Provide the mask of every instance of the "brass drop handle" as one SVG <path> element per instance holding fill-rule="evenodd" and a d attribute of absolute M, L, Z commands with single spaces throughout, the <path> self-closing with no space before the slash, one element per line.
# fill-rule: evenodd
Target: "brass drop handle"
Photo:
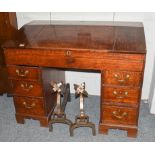
<path fill-rule="evenodd" d="M 22 77 L 26 77 L 29 72 L 28 70 L 22 70 L 16 69 L 17 76 Z"/>
<path fill-rule="evenodd" d="M 66 55 L 69 56 L 71 55 L 71 51 L 67 50 L 69 51 L 66 51 Z"/>
<path fill-rule="evenodd" d="M 27 83 L 25 84 L 21 83 L 23 84 L 20 85 L 21 87 L 22 88 L 26 91 L 30 91 L 33 87 L 33 85 L 28 85 Z"/>
<path fill-rule="evenodd" d="M 32 105 L 28 104 L 26 104 L 28 103 L 24 101 L 23 104 L 25 107 L 25 108 L 30 109 L 34 107 L 35 105 L 35 103 L 30 104 Z"/>
<path fill-rule="evenodd" d="M 114 96 L 118 99 L 123 99 L 128 96 L 128 92 L 126 90 L 124 93 L 120 92 L 122 91 L 118 92 L 114 90 L 113 93 Z"/>
<path fill-rule="evenodd" d="M 117 111 L 113 111 L 112 114 L 115 118 L 119 119 L 123 119 L 123 118 L 128 116 L 128 113 L 126 112 L 121 113 L 121 111 L 119 110 Z"/>
<path fill-rule="evenodd" d="M 124 79 L 120 79 L 118 74 L 114 74 L 114 76 L 117 80 L 119 83 L 125 83 L 128 79 L 129 81 L 130 75 L 129 74 L 125 75 Z"/>

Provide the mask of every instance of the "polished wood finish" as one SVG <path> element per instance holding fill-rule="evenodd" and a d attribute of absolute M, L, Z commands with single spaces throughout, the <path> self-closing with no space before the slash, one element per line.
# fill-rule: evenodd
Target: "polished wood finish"
<path fill-rule="evenodd" d="M 20 31 L 19 39 L 15 41 L 13 40 L 4 45 L 6 62 L 7 62 L 9 73 L 14 74 L 15 69 L 9 69 L 10 66 L 18 67 L 23 66 L 40 68 L 41 75 L 42 74 L 48 73 L 41 78 L 44 82 L 40 84 L 44 94 L 45 92 L 44 99 L 49 98 L 48 102 L 53 99 L 50 98 L 49 75 L 49 68 L 44 73 L 44 68 L 48 67 L 57 68 L 64 70 L 68 69 L 96 71 L 101 72 L 101 100 L 100 115 L 99 132 L 107 134 L 110 128 L 126 130 L 128 135 L 134 137 L 137 135 L 139 110 L 141 96 L 141 92 L 143 80 L 143 75 L 145 63 L 146 48 L 145 43 L 144 29 L 142 23 L 102 22 L 74 22 L 76 23 L 52 21 L 52 23 L 46 22 L 33 22 L 21 28 Z M 16 86 L 13 90 L 15 95 L 30 95 L 23 92 L 20 87 L 19 91 Z M 23 122 L 23 118 L 18 114 L 16 113 L 17 122 Z M 25 81 L 25 79 L 18 79 L 20 83 Z M 12 80 L 12 83 L 16 85 L 16 81 Z M 34 98 L 36 92 L 32 92 Z M 34 91 L 39 91 L 41 88 L 39 88 Z M 46 122 L 43 118 L 43 124 Z M 24 117 L 30 117 L 29 115 Z M 59 76 L 54 77 L 58 78 Z M 42 121 L 41 117 L 40 121 Z"/>
<path fill-rule="evenodd" d="M 7 72 L 7 68 L 2 66 L 0 66 L 0 92 L 1 96 L 4 92 L 6 92 L 7 85 L 6 85 L 8 82 L 7 76 L 8 78 Z"/>
<path fill-rule="evenodd" d="M 107 135 L 108 134 L 108 130 L 111 129 L 115 129 L 126 130 L 127 132 L 127 136 L 130 137 L 136 138 L 137 136 L 138 129 L 137 126 L 131 125 L 133 126 L 121 125 L 122 124 L 118 125 L 110 123 L 107 124 L 105 123 L 99 126 L 99 130 L 101 134 L 106 134 Z"/>
<path fill-rule="evenodd" d="M 136 108 L 130 108 L 118 106 L 114 106 L 104 105 L 103 108 L 102 119 L 104 124 L 105 123 L 116 124 L 121 125 L 119 124 L 128 125 L 137 125 L 137 112 Z"/>
<path fill-rule="evenodd" d="M 134 104 L 138 105 L 137 104 L 139 100 L 139 95 L 140 91 L 139 88 L 132 88 L 132 89 L 129 87 L 118 87 L 104 86 L 102 91 L 103 101 L 106 102 L 117 102 Z"/>
<path fill-rule="evenodd" d="M 41 75 L 40 71 L 37 67 L 33 67 L 17 66 L 8 66 L 8 74 L 10 79 L 24 80 L 24 79 L 26 80 L 37 81 L 41 79 L 40 77 Z"/>
<path fill-rule="evenodd" d="M 102 84 L 110 85 L 114 85 L 129 86 L 140 86 L 141 84 L 142 74 L 141 72 L 137 72 L 121 71 L 113 70 L 110 70 L 106 71 L 103 75 L 104 83 Z"/>
<path fill-rule="evenodd" d="M 14 103 L 16 111 L 16 119 L 18 123 L 20 123 L 24 124 L 26 118 L 27 119 L 31 119 L 29 118 L 35 119 L 40 121 L 40 126 L 47 127 L 48 125 L 49 120 L 53 110 L 56 103 L 56 94 L 52 94 L 52 89 L 50 84 L 51 80 L 57 81 L 61 81 L 65 82 L 65 78 L 64 71 L 53 70 L 51 71 L 50 69 L 46 68 L 42 69 L 38 67 L 17 66 L 8 66 L 9 78 L 12 90 L 12 93 L 14 97 Z M 19 74 L 15 70 L 19 70 L 21 74 L 19 75 L 24 75 L 24 77 L 22 76 L 18 76 Z M 26 72 L 24 71 L 30 71 L 26 74 L 25 75 Z"/>
<path fill-rule="evenodd" d="M 89 22 L 81 22 L 69 24 L 69 22 L 64 22 L 52 21 L 49 25 L 49 22 L 43 21 L 39 25 L 40 21 L 35 21 L 28 24 L 21 28 L 20 32 L 21 34 L 19 38 L 19 42 L 8 43 L 8 46 L 17 47 L 22 43 L 25 45 L 24 48 L 43 49 L 67 49 L 65 50 L 74 49 L 80 49 L 99 50 L 107 52 L 114 51 L 117 53 L 145 53 L 146 50 L 145 41 L 144 31 L 142 23 L 131 23 L 125 22 L 127 23 L 115 22 L 116 23 L 110 22 L 96 22 L 96 24 L 92 24 L 91 26 Z"/>
<path fill-rule="evenodd" d="M 66 54 L 68 50 L 66 48 L 65 53 L 63 49 L 59 51 L 57 49 L 55 50 L 43 50 L 45 49 L 40 50 L 40 49 L 36 50 L 32 49 L 23 48 L 21 49 L 7 49 L 5 50 L 6 60 L 9 65 L 13 65 L 14 64 L 19 65 L 23 64 L 24 65 L 35 66 L 63 68 L 71 68 L 75 69 L 77 68 L 81 69 L 102 70 L 112 70 L 110 69 L 120 70 L 141 71 L 143 68 L 144 63 L 143 60 L 145 57 L 145 55 L 137 54 L 132 55 L 130 54 L 122 54 L 118 53 L 118 54 L 114 53 L 100 52 L 80 50 L 69 50 L 74 54 L 70 55 L 66 55 Z"/>
<path fill-rule="evenodd" d="M 41 84 L 36 82 L 31 81 L 27 81 L 21 80 L 23 81 L 16 80 L 12 80 L 11 83 L 12 89 L 12 93 L 13 95 L 24 96 L 38 97 L 42 97 L 43 96 L 43 92 Z"/>
<path fill-rule="evenodd" d="M 20 113 L 29 115 L 33 115 L 44 116 L 45 114 L 44 107 L 44 103 L 43 98 L 36 98 L 20 97 L 14 97 L 14 101 L 17 114 L 18 113 Z"/>
<path fill-rule="evenodd" d="M 10 93 L 10 88 L 9 86 L 7 76 L 8 78 L 7 71 L 5 63 L 4 55 L 3 51 L 2 46 L 3 43 L 9 40 L 14 39 L 15 35 L 16 37 L 17 29 L 17 24 L 16 13 L 11 12 L 7 13 L 9 12 L 0 12 L 0 94 L 6 93 L 6 92 Z"/>

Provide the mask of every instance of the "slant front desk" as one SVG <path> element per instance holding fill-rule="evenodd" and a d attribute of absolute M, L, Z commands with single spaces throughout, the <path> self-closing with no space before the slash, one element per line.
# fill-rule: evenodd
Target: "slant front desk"
<path fill-rule="evenodd" d="M 65 81 L 64 71 L 69 69 L 80 70 L 99 71 L 101 74 L 101 100 L 100 109 L 99 132 L 102 133 L 107 134 L 109 128 L 127 130 L 127 135 L 136 138 L 138 126 L 138 120 L 142 86 L 146 52 L 144 31 L 142 23 L 127 23 L 117 22 L 119 23 L 107 22 L 56 22 L 52 21 L 51 23 L 40 21 L 35 21 L 23 26 L 20 30 L 18 39 L 10 41 L 4 45 L 5 55 L 12 91 L 14 98 L 14 103 L 16 111 L 16 119 L 18 123 L 24 123 L 24 118 L 30 118 L 40 120 L 41 126 L 48 126 L 48 122 L 54 106 L 55 100 L 55 96 L 52 97 L 49 83 L 51 79 Z M 54 68 L 51 75 L 49 68 Z M 61 69 L 60 71 L 56 69 Z"/>

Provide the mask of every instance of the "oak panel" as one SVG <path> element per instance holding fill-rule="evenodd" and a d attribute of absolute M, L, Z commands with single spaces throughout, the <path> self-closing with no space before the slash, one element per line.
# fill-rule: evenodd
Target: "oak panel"
<path fill-rule="evenodd" d="M 17 113 L 31 115 L 43 116 L 45 115 L 44 106 L 44 102 L 43 98 L 39 99 L 40 98 L 36 98 L 20 97 L 14 97 L 14 101 L 16 112 Z"/>
<path fill-rule="evenodd" d="M 110 71 L 105 71 L 103 74 L 103 84 L 108 85 L 113 85 L 128 86 L 141 86 L 142 80 L 142 72 L 136 72 L 126 71 L 112 70 L 108 70 Z"/>
<path fill-rule="evenodd" d="M 32 67 L 20 66 L 8 66 L 8 71 L 9 77 L 10 79 L 14 79 L 29 80 L 36 80 L 36 81 L 40 80 L 40 69 L 36 67 Z"/>
<path fill-rule="evenodd" d="M 24 96 L 40 97 L 44 96 L 43 95 L 43 89 L 40 83 L 31 81 L 14 80 L 13 80 L 11 80 L 12 91 L 13 95 Z"/>
<path fill-rule="evenodd" d="M 115 106 L 110 106 L 104 105 L 102 108 L 102 121 L 103 123 L 116 124 L 132 125 L 136 125 L 137 123 L 137 117 L 138 117 L 137 113 L 137 109 L 135 108 L 127 108 Z"/>
<path fill-rule="evenodd" d="M 140 88 L 138 87 L 131 87 L 133 88 L 127 87 L 117 87 L 107 86 L 109 87 L 104 87 L 102 91 L 103 101 L 106 102 L 117 102 L 134 104 L 138 104 L 139 102 Z"/>
<path fill-rule="evenodd" d="M 144 63 L 145 55 L 139 55 L 141 54 L 133 55 L 134 56 L 127 54 L 112 54 L 100 52 L 98 53 L 85 51 L 81 51 L 81 53 L 76 51 L 72 51 L 70 55 L 66 55 L 67 50 L 63 51 L 51 50 L 53 51 L 47 50 L 38 50 L 18 49 L 19 50 L 13 49 L 6 49 L 5 52 L 6 60 L 7 64 L 12 65 L 23 65 L 49 67 L 69 68 L 82 69 L 103 70 L 114 70 L 118 69 L 123 70 L 138 71 L 142 71 L 144 66 Z"/>

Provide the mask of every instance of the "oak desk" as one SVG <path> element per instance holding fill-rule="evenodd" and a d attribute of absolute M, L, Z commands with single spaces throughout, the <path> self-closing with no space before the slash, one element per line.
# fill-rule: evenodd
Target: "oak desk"
<path fill-rule="evenodd" d="M 49 81 L 52 79 L 65 80 L 63 70 L 71 69 L 82 70 L 99 71 L 101 74 L 101 98 L 100 111 L 99 132 L 102 133 L 107 134 L 109 128 L 114 128 L 127 130 L 128 136 L 136 137 L 137 133 L 139 110 L 140 103 L 146 52 L 145 39 L 143 25 L 140 23 L 123 23 L 119 22 L 115 23 L 109 22 L 64 22 L 52 21 L 52 23 L 40 21 L 34 21 L 22 27 L 19 33 L 18 39 L 9 42 L 5 44 L 5 56 L 8 69 L 9 77 L 12 89 L 16 111 L 16 119 L 18 123 L 24 123 L 24 118 L 31 118 L 40 120 L 41 126 L 48 126 L 48 122 L 55 103 L 55 96 L 52 96 L 50 92 Z M 49 67 L 63 69 L 62 71 L 54 70 L 52 74 L 48 75 L 49 71 Z"/>

